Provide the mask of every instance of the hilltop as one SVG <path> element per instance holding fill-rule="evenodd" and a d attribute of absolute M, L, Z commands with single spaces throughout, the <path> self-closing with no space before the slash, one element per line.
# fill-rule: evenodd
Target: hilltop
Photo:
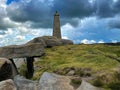
<path fill-rule="evenodd" d="M 46 54 L 42 57 L 37 59 L 34 63 L 35 70 L 34 75 L 32 79 L 37 80 L 38 80 L 43 73 L 44 72 L 51 72 L 56 73 L 61 75 L 70 76 L 73 78 L 73 82 L 74 84 L 78 84 L 81 82 L 77 79 L 74 80 L 75 76 L 76 77 L 80 79 L 84 79 L 96 86 L 107 88 L 112 88 L 112 90 L 118 90 L 120 83 L 120 46 L 118 45 L 104 45 L 100 44 L 86 45 L 83 44 L 79 45 L 69 45 L 57 46 L 50 48 L 46 48 L 45 50 Z M 25 65 L 23 65 L 20 70 L 23 75 L 25 70 Z M 115 89 L 116 88 L 118 89 Z"/>

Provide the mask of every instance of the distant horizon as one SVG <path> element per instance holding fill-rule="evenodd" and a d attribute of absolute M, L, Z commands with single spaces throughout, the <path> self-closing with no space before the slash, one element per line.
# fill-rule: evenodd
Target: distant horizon
<path fill-rule="evenodd" d="M 32 39 L 36 37 L 45 36 L 52 36 L 53 28 L 53 21 L 54 17 L 53 16 L 56 11 L 58 11 L 60 15 L 61 26 L 62 38 L 64 39 L 68 39 L 72 40 L 76 44 L 82 43 L 86 44 L 99 43 L 115 43 L 120 42 L 120 0 L 81 0 L 77 1 L 71 0 L 24 0 L 1 0 L 0 3 L 0 46 L 16 45 L 23 44 Z"/>

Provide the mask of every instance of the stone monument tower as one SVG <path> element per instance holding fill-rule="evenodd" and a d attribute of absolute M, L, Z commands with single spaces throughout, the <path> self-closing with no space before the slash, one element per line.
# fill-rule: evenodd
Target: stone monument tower
<path fill-rule="evenodd" d="M 61 34 L 60 23 L 59 14 L 56 10 L 56 13 L 54 15 L 54 21 L 53 32 L 53 36 L 57 37 L 57 38 L 61 39 Z"/>

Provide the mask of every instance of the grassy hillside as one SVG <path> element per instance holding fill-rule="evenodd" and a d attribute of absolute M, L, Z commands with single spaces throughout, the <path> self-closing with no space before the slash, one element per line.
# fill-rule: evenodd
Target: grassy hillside
<path fill-rule="evenodd" d="M 51 48 L 47 48 L 46 51 L 46 55 L 42 57 L 38 60 L 34 62 L 35 66 L 35 71 L 33 79 L 39 79 L 39 77 L 42 73 L 46 71 L 51 72 L 53 72 L 64 75 L 68 75 L 67 74 L 71 68 L 75 70 L 75 76 L 81 76 L 85 77 L 85 74 L 87 70 L 87 74 L 86 77 L 90 77 L 96 78 L 90 82 L 99 86 L 103 86 L 100 84 L 109 82 L 109 84 L 112 83 L 117 82 L 117 83 L 119 82 L 118 77 L 120 66 L 120 46 L 102 45 L 68 45 L 64 46 L 58 46 Z M 103 81 L 103 82 L 101 81 L 102 79 Z M 116 88 L 115 90 L 117 90 Z"/>

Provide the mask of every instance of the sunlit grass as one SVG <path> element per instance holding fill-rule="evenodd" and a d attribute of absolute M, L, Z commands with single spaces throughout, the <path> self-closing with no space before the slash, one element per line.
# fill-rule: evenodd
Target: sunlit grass
<path fill-rule="evenodd" d="M 105 90 L 116 90 L 118 89 L 113 89 L 112 88 L 118 88 L 119 88 L 120 82 L 118 79 L 118 72 L 117 74 L 118 69 L 120 66 L 120 46 L 104 45 L 100 44 L 94 45 L 85 45 L 81 44 L 83 45 L 72 45 L 58 46 L 50 48 L 46 48 L 45 51 L 46 54 L 38 59 L 38 60 L 34 62 L 34 68 L 35 70 L 34 75 L 32 79 L 35 80 L 39 80 L 41 75 L 45 72 L 54 72 L 59 71 L 59 74 L 66 75 L 65 67 L 66 68 L 76 68 L 76 72 L 75 70 L 76 75 L 79 74 L 85 74 L 84 71 L 78 71 L 81 69 L 88 69 L 93 71 L 88 75 L 95 77 L 95 79 L 90 81 L 91 84 L 96 85 L 101 87 L 106 88 Z M 25 76 L 26 66 L 25 64 L 21 66 L 20 70 L 21 74 Z M 105 81 L 108 81 L 108 83 L 103 82 Z M 111 88 L 109 89 L 107 88 Z M 101 86 L 102 85 L 104 86 Z"/>
<path fill-rule="evenodd" d="M 108 72 L 115 70 L 120 64 L 119 62 L 112 58 L 106 56 L 111 56 L 115 58 L 120 58 L 120 46 L 101 45 L 67 45 L 65 46 L 58 46 L 51 48 L 46 49 L 46 55 L 40 58 L 40 60 L 34 63 L 36 67 L 40 67 L 40 69 L 35 70 L 35 73 L 34 78 L 37 79 L 38 79 L 38 76 L 42 74 L 45 70 L 46 71 L 52 72 L 56 70 L 61 69 L 68 67 L 86 68 L 90 68 L 95 72 L 101 71 Z"/>

